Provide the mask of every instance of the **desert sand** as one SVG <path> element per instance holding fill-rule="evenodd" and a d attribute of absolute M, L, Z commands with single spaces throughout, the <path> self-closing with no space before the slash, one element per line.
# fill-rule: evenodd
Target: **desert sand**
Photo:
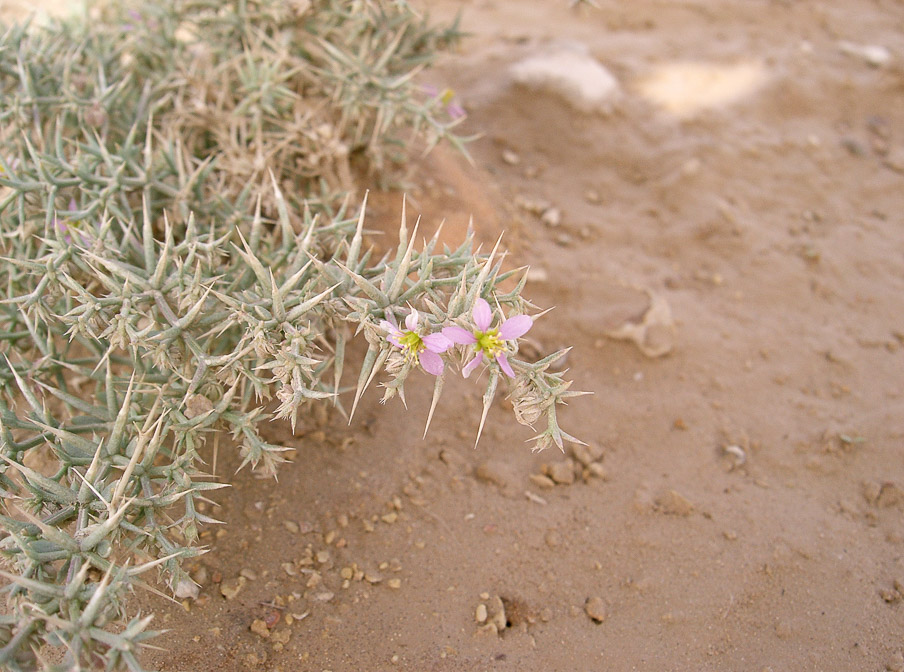
<path fill-rule="evenodd" d="M 502 231 L 512 267 L 530 265 L 526 294 L 539 308 L 556 307 L 537 322 L 523 348 L 544 352 L 573 345 L 564 362 L 575 388 L 592 392 L 560 411 L 561 426 L 589 445 L 533 454 L 501 395 L 475 448 L 481 389 L 475 381 L 451 380 L 425 440 L 421 438 L 432 385 L 409 385 L 408 409 L 371 389 L 350 426 L 335 411 L 314 413 L 295 430 L 274 422 L 267 437 L 295 448 L 277 483 L 241 471 L 225 436 L 219 444 L 217 474 L 234 483 L 208 512 L 228 524 L 201 537 L 211 550 L 190 568 L 201 587 L 199 598 L 181 605 L 137 595 L 135 608 L 156 611 L 155 627 L 169 630 L 143 658 L 148 667 L 168 672 L 204 670 L 329 671 L 864 670 L 904 671 L 904 21 L 904 4 L 892 1 L 598 0 L 599 8 L 569 6 L 567 0 L 440 0 L 429 4 L 434 19 L 450 19 L 459 9 L 468 38 L 424 82 L 453 89 L 469 115 L 463 131 L 482 135 L 468 147 L 474 164 L 444 148 L 416 160 L 402 189 L 373 195 L 368 220 L 390 243 L 405 191 L 428 231 L 446 219 L 445 237 L 457 243 L 472 217 L 479 239 L 491 245 Z M 596 101 L 558 82 L 519 83 L 517 63 L 565 49 L 597 62 L 617 85 Z"/>

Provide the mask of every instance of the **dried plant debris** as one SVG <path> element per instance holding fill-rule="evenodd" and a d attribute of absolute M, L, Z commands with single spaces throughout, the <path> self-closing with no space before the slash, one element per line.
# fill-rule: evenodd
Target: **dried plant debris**
<path fill-rule="evenodd" d="M 440 248 L 437 237 L 419 244 L 403 213 L 398 250 L 379 260 L 362 247 L 365 208 L 351 212 L 344 196 L 357 175 L 383 174 L 416 138 L 427 147 L 443 139 L 462 146 L 454 131 L 464 112 L 445 94 L 419 89 L 414 76 L 459 35 L 455 26 L 437 30 L 399 1 L 170 0 L 160 4 L 105 4 L 89 26 L 66 22 L 45 28 L 6 27 L 0 39 L 0 278 L 6 294 L 0 305 L 0 556 L 7 606 L 0 618 L 0 669 L 18 670 L 96 667 L 137 670 L 152 616 L 129 618 L 124 597 L 152 570 L 176 596 L 192 597 L 197 588 L 182 563 L 201 554 L 199 528 L 220 522 L 206 514 L 209 493 L 222 487 L 199 453 L 210 437 L 227 430 L 234 438 L 245 466 L 273 476 L 289 448 L 266 442 L 257 431 L 269 399 L 278 401 L 273 417 L 292 421 L 313 404 L 331 404 L 349 417 L 367 387 L 379 377 L 387 398 L 401 397 L 409 374 L 433 383 L 432 417 L 450 369 L 486 369 L 481 430 L 500 384 L 511 393 L 516 418 L 523 424 L 543 423 L 536 448 L 578 441 L 558 428 L 556 409 L 577 392 L 550 366 L 562 352 L 532 363 L 518 358 L 519 338 L 533 325 L 533 306 L 520 296 L 526 279 L 503 269 L 498 249 L 481 254 L 470 237 L 457 249 Z M 361 371 L 345 372 L 345 349 L 357 335 L 367 344 Z M 223 597 L 235 598 L 248 576 L 221 583 Z M 56 648 L 65 668 L 54 668 L 42 658 L 49 647 Z"/>

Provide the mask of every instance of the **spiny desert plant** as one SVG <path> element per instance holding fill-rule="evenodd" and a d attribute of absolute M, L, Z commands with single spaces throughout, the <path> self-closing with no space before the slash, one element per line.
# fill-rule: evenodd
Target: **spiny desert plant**
<path fill-rule="evenodd" d="M 535 444 L 539 448 L 573 439 L 558 427 L 555 408 L 576 392 L 550 366 L 561 352 L 532 363 L 517 358 L 517 341 L 533 323 L 517 271 L 504 271 L 497 249 L 481 254 L 470 237 L 457 249 L 441 247 L 436 236 L 419 246 L 403 215 L 398 250 L 378 260 L 363 245 L 365 208 L 352 214 L 339 198 L 357 174 L 384 173 L 392 153 L 419 139 L 426 147 L 444 138 L 460 144 L 446 95 L 425 94 L 414 77 L 457 32 L 432 28 L 402 1 L 322 0 L 318 2 L 173 0 L 155 7 L 105 6 L 92 24 L 61 24 L 44 31 L 7 28 L 0 43 L 0 281 L 5 289 L 0 309 L 0 539 L 8 610 L 0 616 L 0 669 L 141 669 L 137 650 L 150 636 L 149 617 L 129 616 L 126 595 L 152 569 L 176 596 L 191 595 L 194 588 L 181 563 L 199 554 L 199 527 L 216 522 L 198 509 L 209 491 L 225 486 L 213 481 L 199 452 L 212 434 L 230 432 L 246 466 L 274 475 L 285 447 L 268 443 L 258 432 L 270 398 L 279 402 L 272 416 L 294 422 L 299 409 L 314 402 L 354 408 L 371 381 L 381 379 L 387 397 L 404 395 L 405 381 L 419 368 L 434 376 L 433 414 L 449 369 L 488 367 L 479 433 L 500 381 L 507 380 L 520 423 L 546 422 Z M 346 351 L 357 335 L 367 343 L 356 384 L 344 395 Z M 63 662 L 55 667 L 40 656 L 59 648 Z"/>

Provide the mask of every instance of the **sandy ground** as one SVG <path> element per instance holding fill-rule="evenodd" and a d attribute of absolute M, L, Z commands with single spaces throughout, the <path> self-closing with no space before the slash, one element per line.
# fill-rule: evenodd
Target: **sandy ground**
<path fill-rule="evenodd" d="M 484 438 L 474 449 L 480 390 L 471 380 L 450 383 L 427 440 L 420 440 L 430 389 L 410 390 L 409 407 L 380 406 L 374 389 L 349 428 L 339 418 L 311 417 L 296 432 L 273 424 L 270 435 L 298 448 L 276 483 L 241 472 L 212 513 L 229 525 L 204 537 L 211 550 L 195 567 L 202 594 L 184 608 L 153 601 L 166 653 L 148 652 L 145 663 L 163 671 L 546 670 L 904 670 L 904 386 L 904 5 L 894 1 L 600 0 L 600 10 L 569 11 L 565 0 L 439 1 L 430 10 L 444 18 L 461 8 L 470 38 L 431 75 L 440 86 L 452 86 L 470 114 L 466 130 L 485 134 L 470 147 L 476 166 L 439 151 L 415 167 L 409 192 L 430 227 L 447 218 L 451 236 L 465 227 L 470 213 L 485 241 L 505 229 L 512 262 L 533 268 L 527 294 L 538 306 L 557 306 L 530 334 L 544 351 L 573 344 L 567 362 L 578 388 L 594 392 L 561 412 L 562 425 L 591 444 L 588 452 L 532 454 L 524 442 L 530 435 L 500 403 L 492 410 Z M 606 114 L 579 112 L 558 98 L 512 85 L 509 66 L 562 41 L 581 44 L 619 79 L 621 91 Z M 650 321 L 672 314 L 675 328 L 653 325 L 641 347 L 605 334 L 641 322 L 651 301 Z M 398 217 L 400 194 L 377 197 L 372 224 L 389 230 Z M 230 477 L 238 463 L 223 439 L 217 472 Z M 885 46 L 890 61 L 871 65 L 860 45 Z"/>

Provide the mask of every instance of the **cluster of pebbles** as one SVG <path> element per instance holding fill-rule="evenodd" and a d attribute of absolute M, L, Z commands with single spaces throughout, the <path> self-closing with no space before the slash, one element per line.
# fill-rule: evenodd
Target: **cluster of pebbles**
<path fill-rule="evenodd" d="M 595 478 L 607 481 L 608 473 L 602 463 L 604 451 L 601 446 L 594 444 L 588 445 L 576 445 L 570 448 L 570 457 L 562 460 L 541 464 L 541 473 L 530 475 L 530 482 L 541 490 L 551 490 L 558 485 L 571 485 L 581 478 L 585 483 Z"/>

